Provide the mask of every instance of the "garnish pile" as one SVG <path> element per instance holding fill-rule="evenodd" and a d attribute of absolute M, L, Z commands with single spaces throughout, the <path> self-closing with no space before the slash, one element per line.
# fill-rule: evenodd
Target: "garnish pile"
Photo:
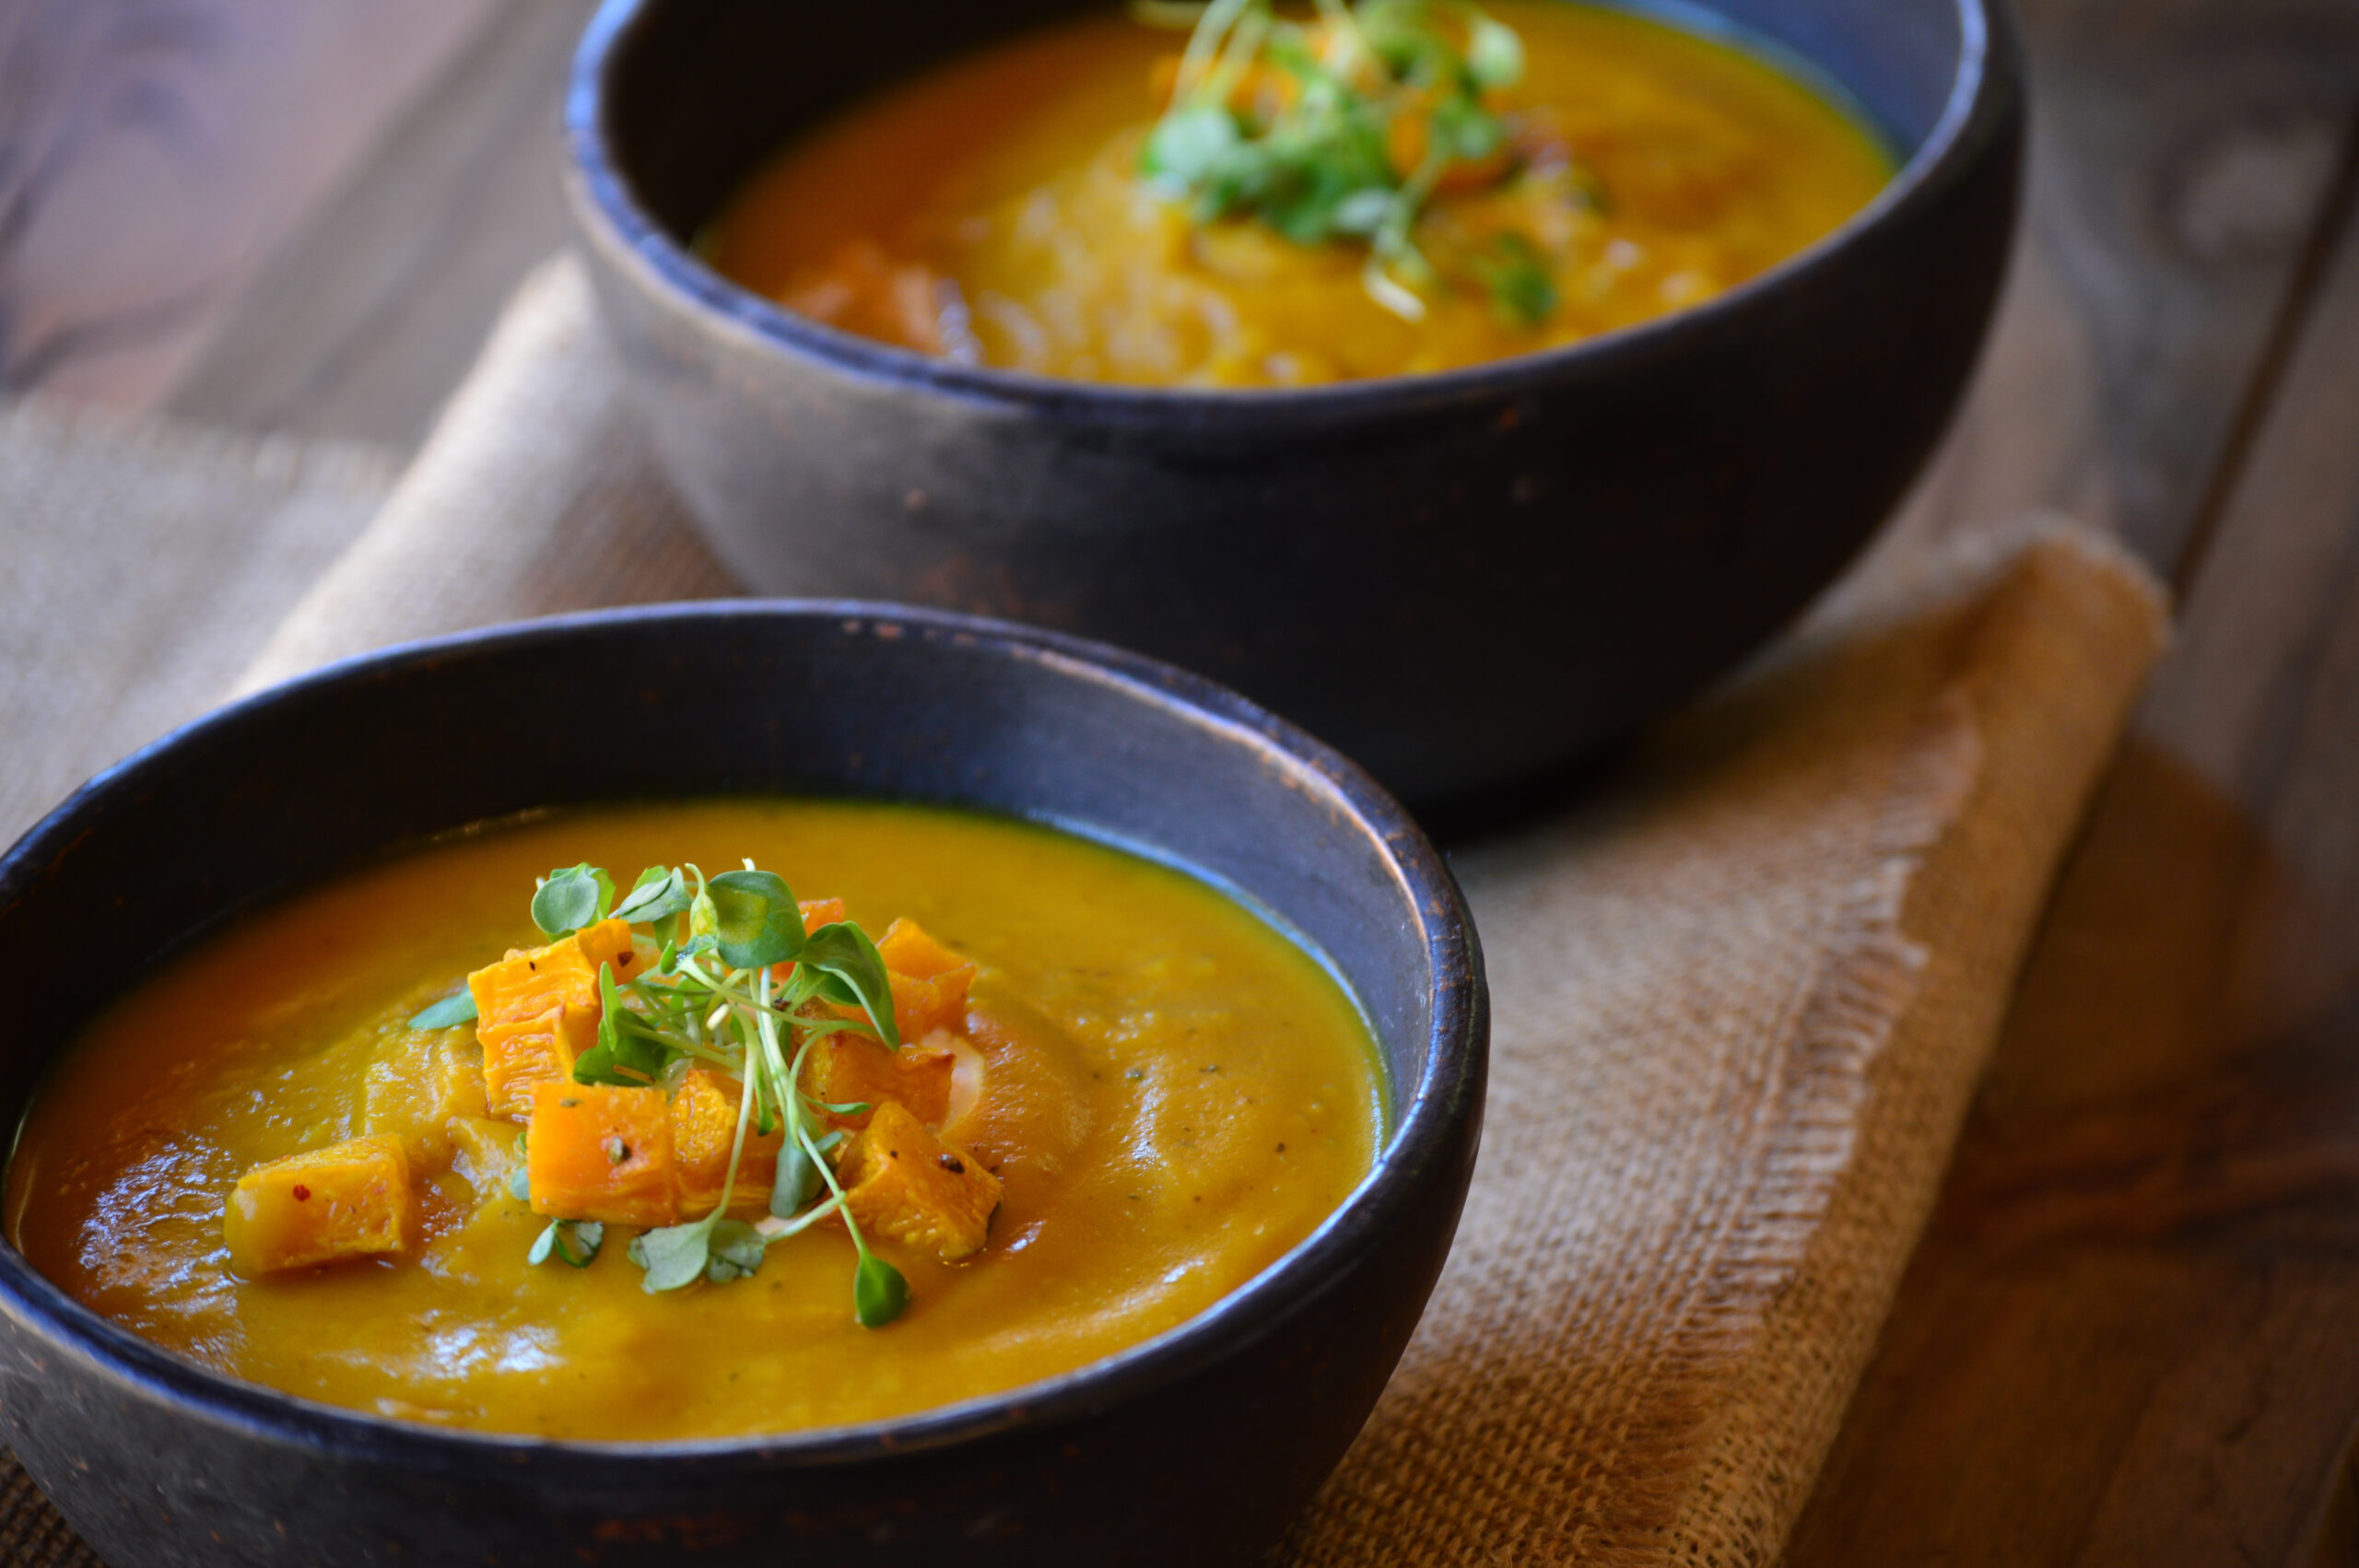
<path fill-rule="evenodd" d="M 1359 240 L 1369 248 L 1362 279 L 1371 297 L 1406 321 L 1424 318 L 1426 293 L 1453 279 L 1420 249 L 1413 232 L 1421 211 L 1438 192 L 1495 186 L 1514 177 L 1521 161 L 1497 96 L 1522 77 L 1525 53 L 1518 33 L 1463 0 L 1318 0 L 1315 21 L 1281 18 L 1271 0 L 1215 0 L 1201 6 L 1138 0 L 1133 12 L 1150 22 L 1193 27 L 1166 111 L 1144 146 L 1141 169 L 1153 187 L 1189 204 L 1197 221 L 1251 216 L 1297 244 Z M 1486 291 L 1503 312 L 1524 325 L 1537 324 L 1555 309 L 1555 287 L 1537 250 L 1522 233 L 1503 228 L 1449 270 Z"/>
<path fill-rule="evenodd" d="M 532 900 L 532 919 L 551 942 L 473 973 L 466 987 L 408 1021 L 414 1030 L 440 1031 L 473 1023 L 485 1054 L 475 1094 L 489 1117 L 523 1120 L 509 1190 L 549 1220 L 526 1258 L 587 1268 L 599 1255 L 610 1223 L 640 1226 L 627 1250 L 651 1293 L 744 1279 L 759 1270 L 770 1246 L 827 1220 L 841 1223 L 855 1250 L 854 1315 L 870 1328 L 893 1321 L 909 1301 L 905 1276 L 873 1250 L 871 1233 L 956 1260 L 980 1249 L 999 1195 L 998 1178 L 934 1131 L 947 1119 L 957 1054 L 951 1047 L 973 967 L 904 919 L 875 942 L 832 900 L 800 905 L 784 880 L 751 864 L 707 879 L 697 866 L 648 868 L 623 895 L 604 871 L 584 864 L 549 873 Z M 244 1274 L 405 1249 L 417 1222 L 402 1139 L 379 1135 L 259 1165 L 240 1182 L 226 1220 L 233 1261 Z"/>

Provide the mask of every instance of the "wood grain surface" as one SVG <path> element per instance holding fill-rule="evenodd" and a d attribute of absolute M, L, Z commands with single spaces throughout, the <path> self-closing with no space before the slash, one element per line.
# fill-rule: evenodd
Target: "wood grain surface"
<path fill-rule="evenodd" d="M 596 0 L 509 0 L 493 7 L 447 75 L 431 84 L 393 124 L 374 159 L 355 173 L 277 254 L 164 401 L 168 411 L 208 423 L 377 441 L 405 451 L 420 440 L 432 414 L 472 361 L 500 308 L 523 273 L 564 243 L 568 225 L 558 193 L 558 100 L 570 54 Z"/>
<path fill-rule="evenodd" d="M 0 0 L 0 391 L 39 386 L 138 407 L 156 404 L 254 285 L 272 253 L 310 225 L 338 184 L 376 159 L 386 124 L 446 68 L 495 4 L 485 0 Z"/>
<path fill-rule="evenodd" d="M 2184 627 L 2065 872 L 1931 1228 L 1789 1555 L 1796 1565 L 2359 1562 L 2351 1448 L 2359 1422 L 2359 6 L 2349 0 L 2025 0 L 2035 65 L 2035 155 L 2025 231 L 2001 322 L 1964 416 L 1893 532 L 1902 541 L 1993 525 L 2028 509 L 2062 509 L 2114 526 L 2183 590 Z M 0 383 L 56 385 L 218 423 L 412 445 L 517 276 L 563 232 L 555 190 L 555 89 L 590 0 L 406 0 L 420 20 L 365 93 L 350 87 L 367 0 L 318 0 L 299 46 L 274 0 L 0 0 Z M 266 82 L 291 54 L 228 58 L 271 37 L 304 57 L 305 89 L 278 84 L 267 137 L 216 136 L 229 189 L 243 158 L 311 158 L 259 205 L 218 204 L 205 298 L 176 305 L 170 285 L 203 270 L 128 268 L 117 254 L 170 228 L 88 196 L 110 166 L 42 154 L 100 59 L 118 79 L 170 83 L 193 105 L 225 81 Z M 246 18 L 202 34 L 215 76 L 189 76 L 182 29 L 206 15 Z M 179 23 L 100 50 L 99 20 L 180 17 Z M 183 134 L 99 94 L 161 146 Z M 31 198 L 22 170 L 53 167 Z"/>
<path fill-rule="evenodd" d="M 2349 1456 L 2359 1420 L 2359 245 L 2350 213 L 2359 101 L 2359 7 L 2293 3 L 2105 5 L 2075 0 L 2034 7 L 2044 144 L 2032 239 L 2066 282 L 2043 295 L 2052 333 L 2035 350 L 2072 371 L 2060 409 L 2025 377 L 1959 485 L 2002 484 L 2009 451 L 2035 451 L 2056 504 L 2099 508 L 2183 588 L 2182 627 L 2056 895 L 1936 1215 L 1788 1557 L 1794 1565 L 2359 1562 Z"/>

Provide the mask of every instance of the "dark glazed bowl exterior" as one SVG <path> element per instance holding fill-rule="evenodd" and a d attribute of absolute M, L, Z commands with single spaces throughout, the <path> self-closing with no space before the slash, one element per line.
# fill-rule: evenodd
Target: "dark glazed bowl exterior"
<path fill-rule="evenodd" d="M 1714 0 L 1672 12 L 1732 27 L 1848 90 L 1907 160 L 1880 199 L 1822 244 L 1708 306 L 1584 345 L 1454 372 L 1297 391 L 1207 393 L 1098 386 L 949 365 L 795 318 L 697 262 L 687 242 L 764 156 L 865 88 L 1085 6 L 1071 0 L 804 8 L 765 0 L 607 0 L 579 53 L 568 106 L 571 203 L 607 318 L 667 470 L 723 560 L 761 591 L 886 598 L 995 614 L 1109 639 L 1205 673 L 1306 725 L 1415 802 L 1508 782 L 1593 751 L 1729 667 L 1795 614 L 1858 550 L 1912 480 L 1952 415 L 1987 326 L 2015 220 L 2024 111 L 2019 44 L 2003 0 Z"/>
<path fill-rule="evenodd" d="M 1321 950 L 1367 1008 L 1390 1071 L 1393 1129 L 1368 1180 L 1306 1244 L 1204 1316 L 1117 1357 L 1016 1392 L 883 1423 L 768 1438 L 638 1446 L 549 1443 L 413 1426 L 319 1406 L 229 1379 L 163 1352 L 79 1307 L 0 1243 L 0 1410 L 8 1446 L 112 1567 L 401 1564 L 859 1564 L 865 1568 L 1124 1563 L 1191 1568 L 1253 1562 L 1344 1452 L 1400 1355 L 1448 1251 L 1476 1154 L 1488 1012 L 1475 937 L 1449 872 L 1401 809 L 1352 764 L 1229 693 L 1170 668 L 1053 635 L 953 615 L 839 603 L 710 605 L 598 614 L 420 645 L 344 664 L 205 719 L 96 779 L 0 859 L 0 942 L 26 973 L 146 969 L 238 908 L 422 837 L 541 805 L 749 792 L 871 797 L 955 804 L 1054 823 L 1143 848 L 1234 886 Z M 0 1116 L 18 1120 L 40 1072 L 106 999 L 51 986 L 25 989 L 0 1025 Z"/>

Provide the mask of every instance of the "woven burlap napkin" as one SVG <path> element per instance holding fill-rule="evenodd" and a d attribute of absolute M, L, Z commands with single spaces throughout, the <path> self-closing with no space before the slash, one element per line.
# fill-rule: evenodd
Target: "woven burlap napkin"
<path fill-rule="evenodd" d="M 1884 566 L 1854 580 L 1745 677 L 1679 717 L 1559 807 L 1456 848 L 1491 966 L 1497 1031 L 1488 1132 L 1459 1244 L 1423 1326 L 1361 1441 L 1278 1555 L 1307 1565 L 1748 1563 L 1774 1560 L 1834 1433 L 1925 1214 L 2051 875 L 2163 634 L 2161 599 L 2143 572 L 2103 542 L 2049 524 Z M 366 532 L 284 621 L 244 682 L 256 686 L 347 651 L 521 614 L 723 590 L 725 583 L 649 468 L 576 266 L 558 262 L 529 282 L 428 444 Z"/>
<path fill-rule="evenodd" d="M 372 450 L 232 437 L 35 401 L 0 409 L 0 843 L 8 842 L 90 773 L 215 704 L 298 599 L 380 509 L 391 474 L 389 461 Z"/>

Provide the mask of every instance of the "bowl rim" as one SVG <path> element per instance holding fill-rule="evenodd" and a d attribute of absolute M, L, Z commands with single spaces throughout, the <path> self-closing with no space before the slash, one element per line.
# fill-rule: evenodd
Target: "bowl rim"
<path fill-rule="evenodd" d="M 1441 1163 L 1466 1122 L 1479 1140 L 1489 1030 L 1488 995 L 1478 936 L 1462 895 L 1441 856 L 1405 809 L 1356 764 L 1300 729 L 1205 677 L 1100 643 L 987 617 L 866 601 L 745 598 L 609 608 L 519 622 L 405 643 L 344 660 L 235 701 L 171 731 L 94 776 L 0 855 L 0 918 L 65 864 L 95 819 L 136 805 L 150 784 L 187 756 L 220 753 L 380 678 L 561 648 L 580 638 L 658 622 L 724 631 L 745 621 L 807 621 L 886 642 L 945 642 L 1114 687 L 1163 714 L 1226 737 L 1340 808 L 1398 883 L 1437 978 L 1424 1071 L 1415 1083 L 1397 1085 L 1398 1115 L 1365 1178 L 1309 1235 L 1243 1284 L 1182 1322 L 1111 1355 L 1015 1388 L 881 1420 L 786 1433 L 647 1442 L 604 1442 L 439 1427 L 335 1406 L 266 1387 L 182 1358 L 95 1313 L 40 1273 L 9 1237 L 0 1234 L 0 1313 L 182 1418 L 425 1473 L 482 1473 L 481 1462 L 564 1464 L 592 1475 L 606 1468 L 644 1479 L 648 1464 L 716 1466 L 715 1474 L 842 1466 L 924 1454 L 1015 1431 L 1052 1430 L 1199 1374 L 1263 1338 L 1342 1280 L 1426 1181 L 1449 1179 Z M 250 903 L 296 890 L 288 885 L 250 895 L 169 944 L 158 962 L 168 962 Z M 1176 857 L 1165 862 L 1222 885 Z"/>
<path fill-rule="evenodd" d="M 671 235 L 640 199 L 613 148 L 607 102 L 612 76 L 660 0 L 603 0 L 573 56 L 562 108 L 565 193 L 582 234 L 670 310 L 720 331 L 754 352 L 772 352 L 870 389 L 930 393 L 1009 414 L 1097 425 L 1178 424 L 1187 427 L 1296 426 L 1356 414 L 1401 412 L 1497 399 L 1578 375 L 1613 375 L 1620 365 L 1674 354 L 1724 322 L 1775 310 L 1864 238 L 1934 204 L 2000 135 L 2020 99 L 2021 50 L 2005 0 L 1952 0 L 1959 25 L 1960 59 L 1942 111 L 1919 145 L 1866 205 L 1811 245 L 1709 300 L 1575 343 L 1453 369 L 1292 388 L 1193 389 L 1078 380 L 992 367 L 964 365 L 869 339 L 805 318 L 724 277 Z M 1596 0 L 1615 9 L 1672 14 L 1710 7 L 1708 0 Z"/>

